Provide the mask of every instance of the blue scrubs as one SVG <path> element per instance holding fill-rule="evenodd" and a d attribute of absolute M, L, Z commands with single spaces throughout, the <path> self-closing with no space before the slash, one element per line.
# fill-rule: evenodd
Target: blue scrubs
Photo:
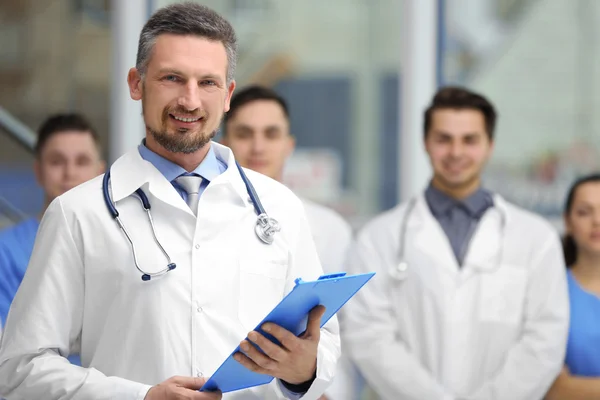
<path fill-rule="evenodd" d="M 7 317 L 12 301 L 23 278 L 30 259 L 39 225 L 39 221 L 35 218 L 31 218 L 0 231 L 0 316 L 1 326 L 5 326 Z M 78 355 L 68 357 L 72 364 L 81 365 Z"/>
<path fill-rule="evenodd" d="M 569 270 L 568 273 L 568 281 L 570 304 L 570 324 L 565 363 L 573 375 L 589 377 L 600 377 L 600 352 L 597 351 L 600 346 L 600 297 L 583 289 Z"/>

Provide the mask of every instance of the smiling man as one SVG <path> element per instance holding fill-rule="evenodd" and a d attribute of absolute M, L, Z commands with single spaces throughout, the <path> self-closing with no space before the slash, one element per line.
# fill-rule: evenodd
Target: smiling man
<path fill-rule="evenodd" d="M 166 6 L 152 15 L 141 30 L 136 63 L 126 79 L 132 99 L 142 102 L 146 134 L 144 142 L 118 159 L 103 175 L 52 200 L 43 218 L 26 275 L 12 305 L 0 348 L 0 395 L 9 399 L 162 400 L 190 399 L 201 400 L 316 399 L 332 382 L 340 352 L 337 318 L 333 317 L 321 329 L 322 306 L 307 312 L 307 329 L 300 337 L 274 324 L 261 327 L 277 340 L 272 341 L 253 329 L 294 287 L 296 278 L 316 280 L 323 272 L 300 200 L 287 187 L 255 172 L 239 168 L 230 149 L 212 141 L 234 93 L 237 40 L 232 26 L 218 13 L 197 3 L 189 2 Z M 241 367 L 276 378 L 271 383 L 228 393 L 198 391 L 238 345 L 243 350 L 234 354 Z M 269 241 L 257 234 L 259 202 L 270 217 L 276 219 L 282 228 Z M 82 367 L 71 366 L 63 357 L 80 350 Z M 247 199 L 256 198 L 256 207 Z"/>
<path fill-rule="evenodd" d="M 504 200 L 501 196 L 483 188 L 482 172 L 493 151 L 496 112 L 492 104 L 483 96 L 462 88 L 448 87 L 438 91 L 424 115 L 424 145 L 434 171 L 429 187 L 423 193 L 377 217 L 362 229 L 350 251 L 347 268 L 350 273 L 377 272 L 371 284 L 364 288 L 347 306 L 342 332 L 353 359 L 374 390 L 384 399 L 511 400 L 541 399 L 561 369 L 565 352 L 569 315 L 565 269 L 558 232 L 545 220 Z"/>

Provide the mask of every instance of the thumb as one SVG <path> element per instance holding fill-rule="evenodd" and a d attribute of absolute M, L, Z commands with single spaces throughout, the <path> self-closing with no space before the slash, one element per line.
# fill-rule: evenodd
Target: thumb
<path fill-rule="evenodd" d="M 205 378 L 195 377 L 178 377 L 176 384 L 181 387 L 188 388 L 186 389 L 198 390 L 203 386 L 206 381 L 206 379 Z"/>
<path fill-rule="evenodd" d="M 318 305 L 311 310 L 308 317 L 307 327 L 306 332 L 308 335 L 310 337 L 319 339 L 320 333 L 321 319 L 325 312 L 325 307 L 321 305 Z"/>

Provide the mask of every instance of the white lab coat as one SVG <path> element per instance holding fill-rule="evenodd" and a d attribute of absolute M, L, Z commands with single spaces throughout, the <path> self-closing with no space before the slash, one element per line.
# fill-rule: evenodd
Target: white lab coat
<path fill-rule="evenodd" d="M 340 215 L 328 208 L 307 199 L 302 199 L 311 231 L 324 272 L 330 274 L 344 271 L 346 258 L 352 239 L 352 228 Z M 342 342 L 342 353 L 338 363 L 338 367 L 332 384 L 326 391 L 327 399 L 332 400 L 359 400 L 366 383 L 356 367 L 345 354 L 345 344 Z M 343 318 L 344 308 L 338 313 L 338 317 Z"/>
<path fill-rule="evenodd" d="M 352 357 L 372 388 L 385 400 L 428 400 L 451 399 L 484 400 L 541 400 L 560 370 L 565 354 L 569 314 L 565 267 L 557 232 L 543 219 L 508 203 L 499 196 L 495 196 L 495 206 L 483 216 L 471 242 L 464 266 L 460 269 L 444 232 L 421 195 L 408 220 L 405 253 L 409 267 L 398 282 L 390 277 L 391 268 L 397 266 L 401 226 L 407 207 L 403 204 L 375 218 L 360 232 L 348 258 L 349 273 L 376 272 L 376 276 L 362 288 L 348 304 L 342 328 L 342 339 L 350 348 Z M 505 231 L 501 231 L 501 211 L 506 217 Z M 498 263 L 501 240 L 503 241 L 502 262 Z"/>
<path fill-rule="evenodd" d="M 326 207 L 307 199 L 301 198 L 307 218 L 323 270 L 328 274 L 343 271 L 345 259 L 352 240 L 352 230 L 349 224 L 338 214 L 332 210 Z"/>
<path fill-rule="evenodd" d="M 254 233 L 256 216 L 230 149 L 212 142 L 218 156 L 228 164 L 227 170 L 211 182 L 200 199 L 197 219 L 169 182 L 135 150 L 121 157 L 111 168 L 112 196 L 137 248 L 141 267 L 151 272 L 163 269 L 167 262 L 152 239 L 150 227 L 139 201 L 130 195 L 141 186 L 149 197 L 157 234 L 178 267 L 161 278 L 144 283 L 134 264 L 129 244 L 103 203 L 100 177 L 71 190 L 53 202 L 43 218 L 28 270 L 11 308 L 0 351 L 0 395 L 12 399 L 105 399 L 142 400 L 150 386 L 176 375 L 209 377 L 238 344 L 293 287 L 295 278 L 316 279 L 322 271 L 300 200 L 281 184 L 251 171 L 246 171 L 268 213 L 279 221 L 282 227 L 271 246 L 261 243 Z M 317 377 L 304 399 L 317 399 L 333 378 L 340 349 L 337 321 L 334 317 L 322 330 L 317 359 Z M 277 379 L 267 386 L 224 394 L 224 400 L 286 399 Z M 84 368 L 70 365 L 63 356 L 79 349 Z"/>

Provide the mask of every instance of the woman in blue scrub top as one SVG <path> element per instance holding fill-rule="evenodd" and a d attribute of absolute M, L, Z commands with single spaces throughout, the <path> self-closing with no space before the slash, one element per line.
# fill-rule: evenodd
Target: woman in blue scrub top
<path fill-rule="evenodd" d="M 577 180 L 568 193 L 564 218 L 567 233 L 563 241 L 565 260 L 568 267 L 568 280 L 570 303 L 570 325 L 565 364 L 563 370 L 549 391 L 546 400 L 587 400 L 600 399 L 600 173 Z"/>

